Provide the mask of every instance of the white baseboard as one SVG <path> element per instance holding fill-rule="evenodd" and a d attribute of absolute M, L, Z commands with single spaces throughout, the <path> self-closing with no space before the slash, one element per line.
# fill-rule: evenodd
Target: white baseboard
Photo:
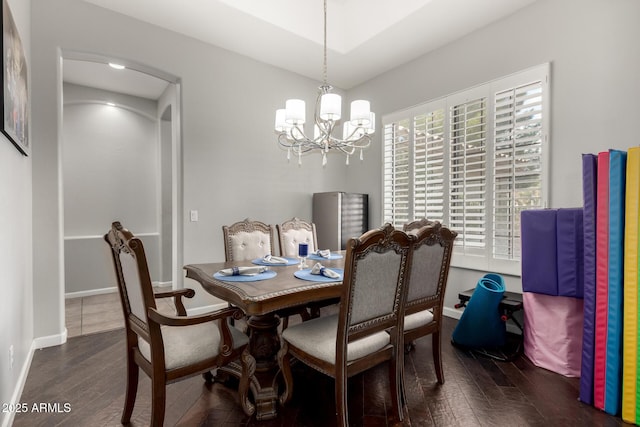
<path fill-rule="evenodd" d="M 71 292 L 69 293 L 65 293 L 65 299 L 79 298 L 105 294 L 115 293 L 118 292 L 117 287 L 110 287 L 106 288 L 92 289 L 91 290 Z M 167 282 L 154 282 L 151 284 L 155 287 L 162 287 L 171 286 L 173 282 L 169 281 Z"/>
<path fill-rule="evenodd" d="M 68 333 L 66 327 L 63 332 L 60 334 L 53 335 L 35 338 L 33 342 L 33 346 L 37 349 L 40 349 L 59 345 L 64 344 L 67 340 Z"/>
<path fill-rule="evenodd" d="M 21 398 L 28 375 L 36 347 L 35 340 L 33 340 L 25 361 L 21 369 L 16 386 L 10 400 L 9 405 L 16 405 L 21 402 Z M 7 427 L 12 426 L 16 411 L 9 411 L 4 414 L 1 425 L 3 427 Z"/>
<path fill-rule="evenodd" d="M 460 319 L 462 315 L 463 310 L 459 310 L 454 308 L 447 307 L 443 307 L 443 315 L 452 318 L 456 319 Z"/>
<path fill-rule="evenodd" d="M 105 294 L 113 293 L 117 292 L 117 287 L 108 287 L 110 288 L 91 289 L 93 290 L 79 291 L 75 292 L 65 293 L 65 299 L 79 298 Z"/>

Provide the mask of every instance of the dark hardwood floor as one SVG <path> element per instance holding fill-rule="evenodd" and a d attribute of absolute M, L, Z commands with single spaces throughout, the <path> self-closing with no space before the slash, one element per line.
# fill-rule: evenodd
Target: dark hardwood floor
<path fill-rule="evenodd" d="M 405 357 L 406 400 L 405 426 L 617 426 L 626 424 L 619 418 L 610 416 L 577 401 L 579 380 L 562 376 L 535 366 L 522 355 L 511 362 L 499 362 L 455 348 L 448 342 L 457 321 L 445 318 L 443 337 L 443 352 L 445 384 L 437 386 L 431 355 L 431 337 L 416 340 L 415 349 Z M 50 404 L 47 412 L 18 413 L 13 426 L 118 426 L 124 398 L 125 381 L 123 329 L 72 338 L 65 345 L 36 351 L 21 400 L 30 408 L 35 403 Z M 170 385 L 168 391 L 165 426 L 334 426 L 333 380 L 298 364 L 294 370 L 295 382 L 294 398 L 288 406 L 280 409 L 276 420 L 259 422 L 243 414 L 234 388 L 218 383 L 207 385 L 200 376 Z M 352 426 L 388 426 L 389 403 L 388 382 L 386 366 L 382 366 L 349 380 L 349 413 Z M 146 426 L 150 418 L 150 380 L 142 373 L 132 422 L 132 426 Z M 59 412 L 50 412 L 58 405 Z"/>

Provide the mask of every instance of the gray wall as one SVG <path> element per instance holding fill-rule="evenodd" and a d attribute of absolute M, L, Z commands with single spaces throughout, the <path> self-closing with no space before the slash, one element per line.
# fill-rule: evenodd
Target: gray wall
<path fill-rule="evenodd" d="M 64 102 L 63 117 L 62 159 L 65 256 L 65 294 L 87 295 L 91 292 L 116 287 L 115 277 L 106 244 L 102 237 L 111 221 L 117 220 L 140 236 L 145 235 L 145 245 L 152 281 L 160 281 L 160 198 L 161 188 L 160 143 L 158 134 L 157 103 L 151 100 L 65 83 L 63 89 Z M 106 105 L 107 101 L 115 103 L 114 107 Z"/>
<path fill-rule="evenodd" d="M 3 226 L 0 241 L 0 301 L 0 402 L 7 403 L 19 400 L 18 390 L 26 377 L 29 362 L 29 356 L 33 339 L 33 315 L 32 300 L 33 296 L 32 259 L 32 157 L 24 157 L 4 136 L 0 134 L 0 222 Z M 10 0 L 8 2 L 25 51 L 28 71 L 32 72 L 30 33 L 30 2 Z M 13 414 L 3 413 L 0 417 L 0 424 L 5 425 Z M 12 367 L 9 348 L 13 345 L 13 365 Z M 32 88 L 30 80 L 27 87 Z"/>
<path fill-rule="evenodd" d="M 636 123 L 640 113 L 640 105 L 636 101 L 640 92 L 640 50 L 636 42 L 640 39 L 640 2 L 633 0 L 541 0 L 509 17 L 434 52 L 377 77 L 350 91 L 349 97 L 369 97 L 376 112 L 380 116 L 483 83 L 546 62 L 551 62 L 550 207 L 582 207 L 581 153 L 593 153 L 611 148 L 623 149 L 640 144 Z M 349 171 L 348 182 L 353 183 L 358 190 L 371 194 L 371 226 L 381 222 L 381 162 L 365 162 L 366 171 Z M 474 287 L 484 272 L 459 269 L 451 269 L 445 305 L 451 307 L 456 303 L 458 291 Z M 506 280 L 508 290 L 521 291 L 521 278 L 509 276 Z M 381 144 L 374 144 L 369 156 L 382 159 Z"/>

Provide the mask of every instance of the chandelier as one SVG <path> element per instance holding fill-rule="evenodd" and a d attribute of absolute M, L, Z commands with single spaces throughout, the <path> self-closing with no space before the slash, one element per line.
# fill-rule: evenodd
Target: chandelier
<path fill-rule="evenodd" d="M 323 84 L 319 87 L 314 112 L 314 133 L 313 138 L 307 136 L 304 131 L 305 117 L 305 101 L 300 99 L 290 99 L 286 101 L 285 108 L 276 110 L 275 127 L 279 145 L 287 150 L 287 158 L 290 162 L 292 154 L 298 157 L 298 165 L 302 164 L 302 154 L 315 150 L 322 154 L 322 166 L 327 164 L 327 154 L 331 150 L 339 151 L 346 155 L 346 162 L 348 166 L 350 156 L 359 150 L 360 161 L 364 158 L 362 151 L 371 144 L 371 136 L 375 130 L 375 113 L 370 111 L 370 103 L 366 100 L 356 100 L 351 103 L 351 115 L 350 120 L 343 123 L 341 137 L 335 136 L 339 131 L 338 126 L 341 122 L 341 95 L 332 93 L 333 87 L 327 83 L 327 0 L 324 0 L 324 46 L 323 69 Z"/>

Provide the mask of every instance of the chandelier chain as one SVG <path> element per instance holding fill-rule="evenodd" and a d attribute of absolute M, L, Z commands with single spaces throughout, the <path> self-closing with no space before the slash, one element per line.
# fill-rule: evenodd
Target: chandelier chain
<path fill-rule="evenodd" d="M 327 0 L 324 0 L 324 25 L 323 29 L 324 33 L 323 47 L 324 45 L 323 62 L 323 82 L 326 87 L 328 81 L 327 74 Z"/>

